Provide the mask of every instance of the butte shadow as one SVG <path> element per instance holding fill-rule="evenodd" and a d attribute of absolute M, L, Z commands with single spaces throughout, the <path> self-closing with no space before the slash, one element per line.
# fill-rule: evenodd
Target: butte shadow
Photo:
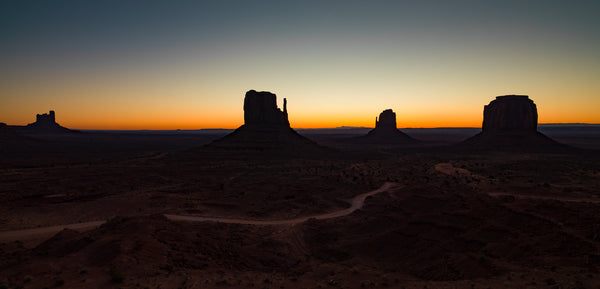
<path fill-rule="evenodd" d="M 290 126 L 287 109 L 287 101 L 284 97 L 283 112 L 277 106 L 276 99 L 276 95 L 267 91 L 258 92 L 253 89 L 245 93 L 244 104 L 244 119 L 245 123 L 233 132 L 205 146 L 205 149 L 214 151 L 243 152 L 251 154 L 264 152 L 265 153 L 275 155 L 293 155 L 324 154 L 335 153 L 336 151 L 319 145 L 294 131 Z"/>
<path fill-rule="evenodd" d="M 541 151 L 560 151 L 571 148 L 563 144 L 557 142 L 543 134 L 537 131 L 538 117 L 537 108 L 534 102 L 526 95 L 506 95 L 499 96 L 484 107 L 484 115 L 482 128 L 482 132 L 459 143 L 455 147 L 459 149 L 478 150 L 521 151 L 528 151 L 532 152 Z"/>

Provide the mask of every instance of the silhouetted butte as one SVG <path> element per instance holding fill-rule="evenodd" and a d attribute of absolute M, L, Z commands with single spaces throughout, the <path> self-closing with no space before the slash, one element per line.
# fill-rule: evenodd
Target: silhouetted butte
<path fill-rule="evenodd" d="M 379 144 L 417 144 L 419 141 L 409 136 L 398 129 L 396 123 L 396 113 L 391 109 L 387 109 L 380 113 L 379 118 L 376 117 L 375 128 L 369 131 L 367 135 L 357 138 L 358 141 L 362 143 Z"/>
<path fill-rule="evenodd" d="M 25 134 L 61 134 L 80 133 L 80 131 L 68 129 L 58 124 L 55 119 L 55 113 L 52 109 L 49 113 L 39 114 L 36 115 L 36 121 L 25 126 L 13 126 L 16 130 Z"/>
<path fill-rule="evenodd" d="M 290 127 L 287 110 L 287 101 L 284 97 L 283 112 L 277 106 L 275 94 L 265 91 L 258 92 L 253 89 L 245 93 L 244 104 L 244 124 L 230 134 L 209 144 L 208 147 L 213 148 L 240 150 L 263 151 L 296 151 L 322 149 L 317 144 L 306 138 L 300 135 Z"/>
<path fill-rule="evenodd" d="M 537 131 L 538 116 L 536 104 L 526 95 L 506 95 L 499 96 L 484 107 L 484 116 L 482 128 L 482 132 L 460 143 L 459 146 L 464 146 L 481 149 L 534 150 L 560 148 L 565 146 L 549 138 L 543 134 Z"/>

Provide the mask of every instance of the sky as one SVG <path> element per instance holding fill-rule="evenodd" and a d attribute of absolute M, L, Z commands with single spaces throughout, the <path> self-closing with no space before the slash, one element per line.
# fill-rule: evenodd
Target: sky
<path fill-rule="evenodd" d="M 290 1 L 230 0 L 200 1 L 72 0 L 0 0 L 0 121 L 12 125 L 23 125 L 35 121 L 35 114 L 55 110 L 58 124 L 75 129 L 174 129 L 235 128 L 243 124 L 243 97 L 247 90 L 269 91 L 278 95 L 279 107 L 287 97 L 291 127 L 306 128 L 349 126 L 374 126 L 375 117 L 383 110 L 391 108 L 397 113 L 397 127 L 481 127 L 484 106 L 501 94 L 526 94 L 537 104 L 540 123 L 600 122 L 600 1 L 511 1 L 429 1 L 354 1 Z"/>

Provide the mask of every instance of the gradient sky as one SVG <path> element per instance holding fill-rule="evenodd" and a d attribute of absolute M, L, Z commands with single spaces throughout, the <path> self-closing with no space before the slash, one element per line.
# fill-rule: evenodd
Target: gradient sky
<path fill-rule="evenodd" d="M 243 123 L 243 96 L 248 89 L 265 90 L 278 94 L 279 107 L 286 96 L 292 127 L 373 126 L 375 117 L 384 109 L 391 108 L 396 112 L 399 127 L 481 126 L 483 107 L 500 94 L 527 94 L 537 103 L 540 123 L 600 122 L 600 1 L 488 1 L 484 0 L 470 1 L 246 1 L 124 1 L 0 0 L 0 122 L 21 126 L 34 121 L 35 114 L 55 110 L 59 124 L 76 129 L 168 129 L 235 128 Z"/>

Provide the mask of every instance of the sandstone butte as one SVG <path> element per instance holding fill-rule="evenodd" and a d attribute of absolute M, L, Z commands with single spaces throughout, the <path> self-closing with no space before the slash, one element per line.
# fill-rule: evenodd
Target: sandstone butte
<path fill-rule="evenodd" d="M 492 101 L 488 105 L 484 106 L 482 132 L 460 143 L 459 145 L 473 148 L 490 149 L 516 149 L 531 150 L 560 148 L 565 146 L 537 131 L 538 117 L 536 104 L 526 95 L 505 95 L 503 96 L 498 96 Z"/>

